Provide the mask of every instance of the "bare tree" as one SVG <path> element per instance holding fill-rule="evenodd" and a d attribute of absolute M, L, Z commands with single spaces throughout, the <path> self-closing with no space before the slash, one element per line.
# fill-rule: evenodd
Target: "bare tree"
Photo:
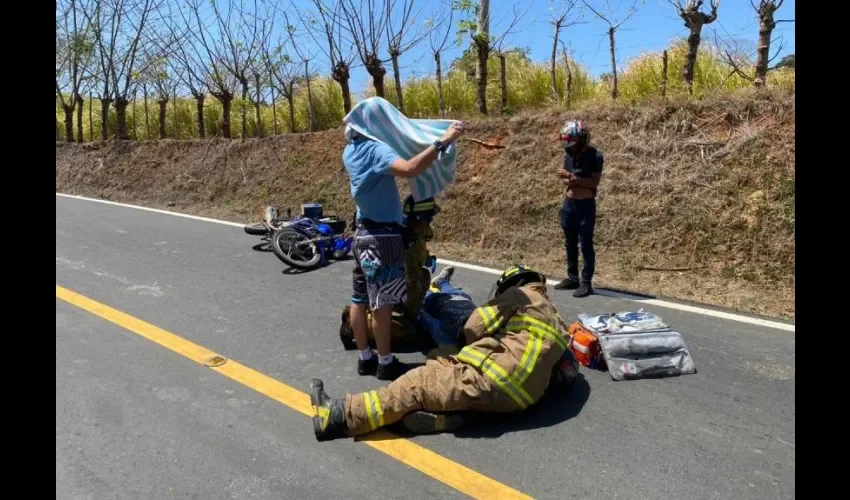
<path fill-rule="evenodd" d="M 348 31 L 343 10 L 343 0 L 311 0 L 316 8 L 315 19 L 302 15 L 302 22 L 318 47 L 323 50 L 330 63 L 332 79 L 340 85 L 343 96 L 344 110 L 346 114 L 351 110 L 350 72 L 351 67 L 357 56 L 355 45 L 348 36 Z"/>
<path fill-rule="evenodd" d="M 94 0 L 95 8 L 89 20 L 93 25 L 96 43 L 100 59 L 101 82 L 103 86 L 103 92 L 100 99 L 103 104 L 102 117 L 102 138 L 107 139 L 108 108 L 110 103 L 114 103 L 116 112 L 117 124 L 116 139 L 128 141 L 126 109 L 135 93 L 137 74 L 143 72 L 150 61 L 144 61 L 142 47 L 144 40 L 143 35 L 154 12 L 159 8 L 163 0 Z"/>
<path fill-rule="evenodd" d="M 169 14 L 157 28 L 162 35 L 155 38 L 156 44 L 160 53 L 169 55 L 169 64 L 180 84 L 187 89 L 196 101 L 196 120 L 198 136 L 202 138 L 206 137 L 206 130 L 204 112 L 204 106 L 207 91 L 210 87 L 207 69 L 203 67 L 204 61 L 198 49 L 198 40 L 191 32 L 195 26 L 192 18 L 182 15 L 178 16 L 172 9 L 174 5 L 169 2 Z"/>
<path fill-rule="evenodd" d="M 778 65 L 771 66 L 772 62 L 777 58 L 784 48 L 780 36 L 779 47 L 773 56 L 769 55 L 772 43 L 777 41 L 770 38 L 777 24 L 781 22 L 794 22 L 794 19 L 774 20 L 774 14 L 783 4 L 785 0 L 751 0 L 751 4 L 755 10 L 759 20 L 759 35 L 757 47 L 755 51 L 756 59 L 755 64 L 752 63 L 752 52 L 744 55 L 745 51 L 736 47 L 724 49 L 725 59 L 732 69 L 730 74 L 737 74 L 741 77 L 753 83 L 755 87 L 766 87 L 768 73 L 783 66 L 781 61 Z M 745 67 L 753 67 L 752 74 L 748 73 Z M 735 45 L 731 43 L 727 45 Z"/>
<path fill-rule="evenodd" d="M 404 112 L 403 93 L 399 64 L 399 57 L 404 53 L 412 48 L 427 36 L 427 32 L 417 28 L 417 18 L 421 13 L 421 8 L 414 13 L 416 0 L 401 0 L 400 4 L 398 0 L 387 0 L 388 5 L 386 9 L 388 50 L 392 64 L 399 111 Z"/>
<path fill-rule="evenodd" d="M 288 43 L 300 60 L 303 65 L 304 71 L 304 79 L 307 92 L 307 96 L 309 131 L 311 132 L 315 131 L 316 123 L 314 104 L 312 93 L 312 77 L 310 71 L 310 62 L 314 59 L 314 54 L 310 50 L 310 45 L 308 42 L 305 47 L 300 47 L 297 40 L 301 38 L 295 25 L 291 24 L 289 17 L 285 11 L 282 12 L 288 37 Z"/>
<path fill-rule="evenodd" d="M 167 106 L 175 86 L 175 79 L 169 72 L 169 62 L 167 58 L 161 55 L 151 55 L 152 63 L 149 67 L 146 76 L 146 83 L 152 83 L 156 92 L 156 97 L 158 106 L 159 134 L 159 139 L 165 139 L 167 136 Z"/>
<path fill-rule="evenodd" d="M 381 49 L 381 41 L 387 28 L 387 0 L 359 0 L 357 6 L 353 0 L 340 0 L 343 14 L 346 21 L 346 26 L 357 49 L 358 56 L 372 79 L 376 94 L 380 97 L 385 97 L 384 78 L 386 71 L 383 60 L 378 56 Z"/>
<path fill-rule="evenodd" d="M 426 23 L 426 26 L 429 30 L 429 41 L 432 53 L 434 57 L 436 65 L 436 74 L 439 109 L 441 119 L 446 117 L 442 83 L 442 66 L 441 55 L 443 50 L 445 50 L 451 32 L 454 10 L 449 0 L 440 4 L 433 18 Z"/>
<path fill-rule="evenodd" d="M 701 34 L 703 26 L 713 23 L 717 18 L 717 14 L 720 3 L 720 0 L 710 0 L 710 13 L 701 12 L 700 9 L 704 4 L 704 0 L 685 0 L 684 5 L 682 0 L 667 0 L 673 5 L 677 12 L 684 22 L 685 26 L 689 31 L 687 50 L 682 76 L 688 89 L 689 94 L 693 94 L 693 85 L 694 73 L 698 51 L 701 40 Z"/>
<path fill-rule="evenodd" d="M 607 33 L 609 40 L 612 71 L 612 99 L 616 100 L 619 94 L 618 89 L 618 77 L 616 61 L 615 34 L 617 30 L 637 12 L 637 4 L 638 0 L 630 0 L 629 7 L 623 19 L 619 21 L 617 19 L 617 12 L 622 4 L 612 7 L 609 0 L 603 0 L 608 12 L 607 14 L 603 14 L 588 3 L 587 0 L 582 0 L 585 6 L 592 11 L 595 16 L 606 23 L 609 27 Z"/>
<path fill-rule="evenodd" d="M 286 44 L 289 38 L 288 36 L 272 47 L 269 37 L 264 40 L 262 53 L 265 66 L 270 78 L 270 85 L 273 89 L 278 91 L 287 100 L 289 112 L 289 132 L 295 132 L 295 112 L 294 101 L 296 86 L 298 79 L 292 59 L 286 52 Z"/>
<path fill-rule="evenodd" d="M 579 24 L 578 16 L 574 19 L 571 15 L 577 5 L 576 0 L 564 0 L 560 8 L 549 22 L 553 25 L 554 31 L 551 58 L 550 74 L 553 99 L 559 99 L 560 97 L 557 85 L 557 81 L 556 62 L 559 39 L 562 30 L 573 25 Z"/>
<path fill-rule="evenodd" d="M 81 117 L 82 107 L 81 87 L 86 78 L 86 73 L 94 54 L 93 31 L 91 23 L 87 21 L 85 13 L 86 5 L 76 0 L 69 0 L 68 4 L 61 6 L 61 12 L 57 12 L 57 25 L 56 53 L 57 61 L 56 86 L 57 97 L 65 115 L 65 135 L 68 142 L 74 142 L 74 111 L 77 110 L 78 122 L 78 141 L 83 142 Z M 60 4 L 56 2 L 57 11 L 60 9 Z"/>
<path fill-rule="evenodd" d="M 507 71 L 507 52 L 504 45 L 509 35 L 513 33 L 514 29 L 530 8 L 532 4 L 529 4 L 525 11 L 520 13 L 515 5 L 513 9 L 513 16 L 511 21 L 503 33 L 497 37 L 491 37 L 490 47 L 494 50 L 498 57 L 500 70 L 501 112 L 506 114 L 508 106 Z"/>
<path fill-rule="evenodd" d="M 755 76 L 753 80 L 754 86 L 759 87 L 765 86 L 770 63 L 774 59 L 770 57 L 771 36 L 778 22 L 793 22 L 793 20 L 774 20 L 774 13 L 783 5 L 784 0 L 757 0 L 751 0 L 752 7 L 756 10 L 759 21 L 759 39 L 757 53 L 757 58 L 755 68 Z"/>

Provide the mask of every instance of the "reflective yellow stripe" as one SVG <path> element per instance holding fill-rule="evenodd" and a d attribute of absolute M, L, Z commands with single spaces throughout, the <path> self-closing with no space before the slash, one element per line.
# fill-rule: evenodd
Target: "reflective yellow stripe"
<path fill-rule="evenodd" d="M 373 411 L 375 412 L 376 416 L 377 423 L 379 427 L 384 427 L 384 414 L 382 406 L 379 398 L 376 391 L 371 391 L 371 396 L 373 407 Z"/>
<path fill-rule="evenodd" d="M 477 311 L 482 318 L 486 333 L 492 333 L 499 325 L 496 308 L 489 306 L 482 306 L 477 309 Z"/>
<path fill-rule="evenodd" d="M 517 332 L 526 330 L 534 336 L 546 338 L 564 350 L 567 348 L 565 340 L 555 328 L 527 314 L 511 318 L 506 325 L 506 331 Z"/>
<path fill-rule="evenodd" d="M 460 353 L 456 356 L 458 360 L 469 364 L 480 369 L 483 374 L 489 378 L 500 388 L 522 409 L 523 409 L 534 402 L 533 398 L 523 389 L 512 383 L 508 374 L 503 368 L 488 358 L 483 354 L 467 346 L 462 349 Z"/>
<path fill-rule="evenodd" d="M 364 404 L 370 428 L 370 430 L 374 430 L 377 428 L 376 421 L 375 417 L 373 413 L 371 399 L 371 393 L 364 393 Z"/>
<path fill-rule="evenodd" d="M 504 273 L 504 277 L 506 278 L 511 276 L 519 271 L 519 268 L 517 267 L 513 267 L 509 269 Z"/>
<path fill-rule="evenodd" d="M 535 336 L 531 336 L 523 354 L 519 369 L 515 373 L 513 379 L 513 383 L 520 387 L 526 381 L 533 371 L 540 354 L 543 346 L 542 339 Z"/>
<path fill-rule="evenodd" d="M 435 286 L 430 286 L 429 290 L 432 292 L 436 293 L 440 293 L 441 292 L 440 288 L 439 288 Z"/>

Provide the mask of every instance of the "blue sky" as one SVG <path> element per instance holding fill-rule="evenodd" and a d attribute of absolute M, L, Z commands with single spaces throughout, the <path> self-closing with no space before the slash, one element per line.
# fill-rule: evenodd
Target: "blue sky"
<path fill-rule="evenodd" d="M 660 51 L 674 38 L 687 36 L 687 30 L 667 0 L 644 0 L 636 14 L 619 29 L 616 37 L 618 69 L 623 67 L 626 61 L 644 51 Z M 561 38 L 568 44 L 574 58 L 596 75 L 610 71 L 610 57 L 605 23 L 597 19 L 585 7 L 584 24 L 569 27 Z M 552 30 L 549 20 L 552 14 L 551 8 L 560 3 L 552 0 L 530 0 L 531 6 L 516 32 L 506 40 L 506 46 L 529 47 L 534 61 L 547 61 L 551 54 Z M 722 40 L 734 39 L 748 42 L 754 50 L 758 30 L 757 17 L 748 0 L 721 0 L 717 22 L 703 28 L 703 39 L 713 41 L 715 31 Z M 403 77 L 433 74 L 435 68 L 427 39 L 401 57 Z M 506 0 L 491 0 L 491 29 L 494 34 L 501 33 L 500 23 L 516 4 L 521 9 L 528 8 L 529 3 Z M 795 37 L 795 23 L 779 23 L 774 33 L 775 40 L 781 35 L 784 48 L 781 55 L 794 53 Z M 368 83 L 368 74 L 361 66 L 352 71 L 352 90 L 360 95 Z M 795 0 L 785 0 L 775 19 L 793 19 L 795 15 Z M 463 47 L 454 47 L 443 54 L 444 65 L 461 54 Z M 424 11 L 429 18 L 433 7 L 439 4 L 438 0 L 418 0 L 418 5 L 426 5 Z M 625 13 L 630 0 L 611 0 L 611 6 L 623 5 L 619 12 Z M 601 0 L 594 0 L 593 6 L 599 10 L 606 4 Z M 297 5 L 305 4 L 307 0 L 294 0 Z M 388 77 L 391 77 L 391 65 L 387 63 Z M 450 42 L 455 38 L 453 32 Z"/>

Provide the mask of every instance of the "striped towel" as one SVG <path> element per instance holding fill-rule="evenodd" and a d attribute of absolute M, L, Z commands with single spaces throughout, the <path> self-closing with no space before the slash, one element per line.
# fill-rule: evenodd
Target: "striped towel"
<path fill-rule="evenodd" d="M 347 139 L 351 140 L 355 133 L 373 140 L 387 144 L 400 156 L 407 160 L 411 159 L 439 139 L 443 134 L 456 121 L 450 120 L 422 119 L 410 119 L 405 116 L 387 100 L 379 97 L 373 97 L 360 102 L 344 117 L 343 121 L 346 125 L 345 134 Z M 438 157 L 430 167 L 419 176 L 409 179 L 408 183 L 415 201 L 438 196 L 455 178 L 457 148 L 453 144 L 447 147 L 444 153 L 438 153 Z"/>

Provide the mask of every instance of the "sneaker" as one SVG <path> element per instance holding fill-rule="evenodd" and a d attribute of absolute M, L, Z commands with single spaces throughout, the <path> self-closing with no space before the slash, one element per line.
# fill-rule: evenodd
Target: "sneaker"
<path fill-rule="evenodd" d="M 431 280 L 431 288 L 439 290 L 439 285 L 443 282 L 450 282 L 451 279 L 455 270 L 454 266 L 448 266 L 443 268 L 440 273 Z"/>
<path fill-rule="evenodd" d="M 378 364 L 376 374 L 377 379 L 387 381 L 391 381 L 396 379 L 405 373 L 408 369 L 407 365 L 401 363 L 398 359 L 394 357 L 392 362 L 385 364 Z M 377 359 L 377 355 L 372 357 Z"/>
<path fill-rule="evenodd" d="M 365 360 L 358 358 L 358 374 L 362 376 L 373 375 L 377 374 L 378 366 L 378 356 L 373 350 L 373 354 L 370 359 Z"/>
<path fill-rule="evenodd" d="M 578 289 L 573 295 L 573 296 L 577 298 L 581 298 L 586 297 L 594 293 L 592 287 L 590 283 L 582 283 Z"/>
<path fill-rule="evenodd" d="M 567 278 L 553 286 L 557 290 L 573 290 L 579 288 L 580 284 L 578 280 L 574 279 Z"/>
<path fill-rule="evenodd" d="M 443 432 L 451 432 L 460 428 L 463 424 L 463 418 L 460 414 L 454 413 L 443 414 L 424 411 L 415 411 L 404 416 L 403 423 L 404 427 L 410 431 L 417 434 L 427 434 Z"/>
<path fill-rule="evenodd" d="M 323 382 L 319 379 L 315 378 L 311 380 L 310 389 L 310 394 L 313 413 L 312 421 L 315 435 L 317 440 L 322 441 L 339 438 L 347 437 L 348 433 L 347 425 L 345 421 L 344 402 L 340 399 L 332 399 L 323 391 Z"/>

